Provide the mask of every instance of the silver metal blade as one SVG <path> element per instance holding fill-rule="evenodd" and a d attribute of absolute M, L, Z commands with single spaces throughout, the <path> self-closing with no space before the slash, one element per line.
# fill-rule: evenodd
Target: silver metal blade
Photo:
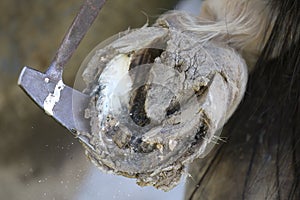
<path fill-rule="evenodd" d="M 89 96 L 82 93 L 64 84 L 63 84 L 62 80 L 55 82 L 48 78 L 47 75 L 38 71 L 28 67 L 24 67 L 18 79 L 18 83 L 21 87 L 34 101 L 38 105 L 49 115 L 70 131 L 81 140 L 85 143 L 88 143 L 85 138 L 81 137 L 81 135 L 77 135 L 77 131 L 89 133 L 90 129 L 89 121 L 84 116 L 84 111 L 87 107 L 90 99 Z"/>

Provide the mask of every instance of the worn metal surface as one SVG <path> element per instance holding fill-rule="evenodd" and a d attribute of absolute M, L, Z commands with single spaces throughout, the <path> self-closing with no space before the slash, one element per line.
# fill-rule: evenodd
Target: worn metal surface
<path fill-rule="evenodd" d="M 86 95 L 65 85 L 62 81 L 62 77 L 64 66 L 69 60 L 98 14 L 103 5 L 106 0 L 86 0 L 66 34 L 50 66 L 47 70 L 45 74 L 24 66 L 19 78 L 18 83 L 21 87 L 35 102 L 38 105 L 45 110 L 45 112 L 51 116 L 79 138 L 79 140 L 87 145 L 89 144 L 86 138 L 80 135 L 76 135 L 76 131 L 89 132 L 89 123 L 84 118 L 84 109 L 88 102 L 89 97 Z"/>
<path fill-rule="evenodd" d="M 74 20 L 71 26 L 65 36 L 58 50 L 57 51 L 55 56 L 51 63 L 51 64 L 46 73 L 49 77 L 54 80 L 57 79 L 62 80 L 62 73 L 65 65 L 71 57 L 81 41 L 94 21 L 105 2 L 105 0 L 86 0 Z"/>

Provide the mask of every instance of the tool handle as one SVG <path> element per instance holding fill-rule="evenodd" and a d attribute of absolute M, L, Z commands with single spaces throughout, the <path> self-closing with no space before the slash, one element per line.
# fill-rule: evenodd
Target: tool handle
<path fill-rule="evenodd" d="M 86 0 L 82 6 L 79 12 L 72 23 L 61 44 L 57 51 L 55 56 L 51 63 L 50 67 L 47 69 L 46 74 L 52 78 L 57 80 L 61 80 L 63 71 L 65 65 L 71 57 L 73 53 L 77 48 L 82 39 L 90 27 L 97 16 L 100 10 L 103 6 L 106 0 Z"/>

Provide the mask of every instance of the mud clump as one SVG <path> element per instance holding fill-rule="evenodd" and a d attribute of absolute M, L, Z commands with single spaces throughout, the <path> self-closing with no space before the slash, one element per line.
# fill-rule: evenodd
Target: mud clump
<path fill-rule="evenodd" d="M 166 24 L 147 27 L 122 33 L 116 39 L 105 46 L 93 50 L 89 56 L 89 60 L 85 62 L 86 67 L 83 76 L 87 86 L 84 92 L 92 97 L 89 106 L 86 110 L 86 116 L 90 119 L 91 133 L 87 134 L 94 149 L 86 148 L 86 154 L 101 170 L 129 177 L 136 178 L 139 185 L 152 185 L 160 189 L 167 191 L 177 185 L 188 164 L 197 158 L 205 156 L 210 150 L 222 127 L 240 100 L 245 86 L 241 80 L 248 76 L 244 72 L 246 66 L 243 60 L 233 49 L 210 42 L 201 42 L 193 32 L 184 32 L 178 28 L 172 28 Z"/>

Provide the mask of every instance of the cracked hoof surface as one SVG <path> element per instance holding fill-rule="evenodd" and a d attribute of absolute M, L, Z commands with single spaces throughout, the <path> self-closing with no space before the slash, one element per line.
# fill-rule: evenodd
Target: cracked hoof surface
<path fill-rule="evenodd" d="M 177 185 L 187 165 L 197 158 L 205 156 L 215 143 L 221 128 L 235 109 L 242 97 L 245 89 L 245 84 L 243 80 L 247 79 L 246 66 L 243 60 L 236 51 L 226 46 L 222 46 L 212 42 L 200 42 L 196 35 L 191 32 L 184 33 L 178 29 L 157 27 L 148 27 L 122 33 L 105 45 L 101 45 L 91 52 L 84 64 L 85 69 L 83 77 L 87 85 L 85 92 L 92 97 L 90 104 L 86 111 L 86 117 L 90 119 L 91 125 L 91 133 L 86 133 L 94 150 L 86 148 L 87 156 L 103 171 L 110 172 L 128 177 L 136 178 L 139 185 L 151 185 L 166 191 Z"/>

